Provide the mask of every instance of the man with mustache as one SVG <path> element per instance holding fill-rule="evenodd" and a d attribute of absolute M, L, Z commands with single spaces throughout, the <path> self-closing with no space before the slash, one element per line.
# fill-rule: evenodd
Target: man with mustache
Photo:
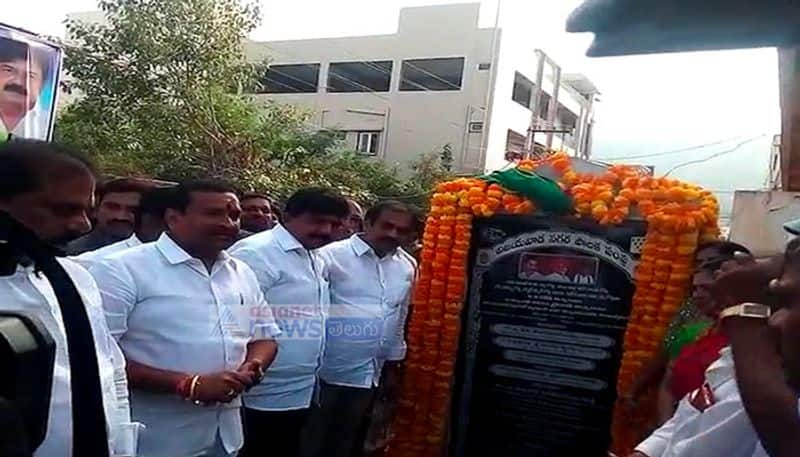
<path fill-rule="evenodd" d="M 33 260 L 26 248 L 3 232 L 4 223 L 0 222 L 0 311 L 29 314 L 40 320 L 54 338 L 56 347 L 47 431 L 44 441 L 33 454 L 37 457 L 59 457 L 99 455 L 97 449 L 86 449 L 87 443 L 104 448 L 103 439 L 107 439 L 111 455 L 133 455 L 137 424 L 131 424 L 124 359 L 110 333 L 104 317 L 97 285 L 88 272 L 73 261 L 63 258 L 57 260 L 77 294 L 69 293 L 70 285 L 51 280 L 40 269 L 47 267 Z M 58 145 L 41 142 L 26 141 L 0 144 L 0 221 L 9 218 L 27 228 L 37 238 L 45 243 L 56 244 L 89 229 L 88 216 L 95 184 L 94 174 L 89 163 Z M 73 322 L 72 331 L 81 327 L 75 321 L 78 307 L 84 307 L 89 326 L 86 334 L 67 334 L 67 322 Z M 95 361 L 85 360 L 92 351 L 78 345 L 87 339 L 94 342 Z M 104 424 L 107 433 L 101 436 L 91 428 L 93 423 L 102 430 Z M 101 396 L 102 405 L 96 406 L 87 397 Z M 84 363 L 72 352 L 74 348 L 82 354 Z"/>
<path fill-rule="evenodd" d="M 98 249 L 129 238 L 133 234 L 136 224 L 136 216 L 141 200 L 142 194 L 156 187 L 156 184 L 148 181 L 129 178 L 122 178 L 110 181 L 104 185 L 98 193 L 98 203 L 95 210 L 96 223 L 91 232 L 71 242 L 67 248 L 68 252 L 73 255 L 77 255 Z"/>
<path fill-rule="evenodd" d="M 338 241 L 346 239 L 356 233 L 362 233 L 364 226 L 364 215 L 363 210 L 359 203 L 352 199 L 348 198 L 349 213 L 340 223 L 336 228 L 334 234 L 334 240 Z"/>
<path fill-rule="evenodd" d="M 44 140 L 49 126 L 49 117 L 36 107 L 41 91 L 50 72 L 50 58 L 42 49 L 32 47 L 25 43 L 0 36 L 0 141 L 5 141 L 10 134 L 17 137 L 33 136 Z"/>
<path fill-rule="evenodd" d="M 92 265 L 114 254 L 142 244 L 156 241 L 166 229 L 164 218 L 168 203 L 171 197 L 172 187 L 157 187 L 149 190 L 142 194 L 140 204 L 137 210 L 134 233 L 128 238 L 93 251 L 86 252 L 72 259 L 91 271 Z"/>
<path fill-rule="evenodd" d="M 260 232 L 272 229 L 275 225 L 278 218 L 274 215 L 272 207 L 273 204 L 267 196 L 255 193 L 246 193 L 241 198 L 242 211 L 241 228 L 251 234 Z"/>
<path fill-rule="evenodd" d="M 281 350 L 262 382 L 244 396 L 245 444 L 242 457 L 298 457 L 301 440 L 301 432 L 304 428 L 318 381 L 317 377 L 323 352 L 325 321 L 330 301 L 328 284 L 323 275 L 324 263 L 317 250 L 332 241 L 334 229 L 348 213 L 348 202 L 335 191 L 324 188 L 306 188 L 295 192 L 286 202 L 283 222 L 268 231 L 258 233 L 238 242 L 231 250 L 232 255 L 248 264 L 256 273 L 262 290 L 282 331 L 280 339 Z"/>
<path fill-rule="evenodd" d="M 155 242 L 144 244 L 115 254 L 94 266 L 92 272 L 100 286 L 106 318 L 126 357 L 131 389 L 131 408 L 133 417 L 147 425 L 140 439 L 139 457 L 234 457 L 243 443 L 240 394 L 259 382 L 277 353 L 275 338 L 279 333 L 253 271 L 225 251 L 236 239 L 241 211 L 236 193 L 226 185 L 214 182 L 196 181 L 182 184 L 170 192 L 164 218 L 168 230 Z"/>
<path fill-rule="evenodd" d="M 364 233 L 358 233 L 345 240 L 333 243 L 319 250 L 325 261 L 325 273 L 330 285 L 331 301 L 321 376 L 320 406 L 313 411 L 304 450 L 303 457 L 349 457 L 362 454 L 368 425 L 368 414 L 384 370 L 387 376 L 384 382 L 396 384 L 399 365 L 405 357 L 406 349 L 404 334 L 406 318 L 408 314 L 411 289 L 416 270 L 416 261 L 400 247 L 415 229 L 417 217 L 410 206 L 394 201 L 384 201 L 367 210 Z M 347 327 L 359 329 L 355 338 L 340 330 Z"/>

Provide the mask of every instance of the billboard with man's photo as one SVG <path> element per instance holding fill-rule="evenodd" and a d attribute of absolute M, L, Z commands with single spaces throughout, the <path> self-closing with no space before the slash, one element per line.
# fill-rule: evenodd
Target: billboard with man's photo
<path fill-rule="evenodd" d="M 50 140 L 52 133 L 62 56 L 61 48 L 34 35 L 0 23 L 0 143 L 11 138 L 23 138 L 43 140 Z"/>

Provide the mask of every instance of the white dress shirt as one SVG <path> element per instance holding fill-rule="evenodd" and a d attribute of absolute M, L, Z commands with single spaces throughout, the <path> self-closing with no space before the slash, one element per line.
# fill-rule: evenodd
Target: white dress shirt
<path fill-rule="evenodd" d="M 742 404 L 735 378 L 733 356 L 729 346 L 721 350 L 721 357 L 710 366 L 706 372 L 706 382 L 713 393 L 714 403 L 702 412 L 691 404 L 695 391 L 682 400 L 672 418 L 638 446 L 636 450 L 650 457 L 768 457 L 765 452 Z"/>
<path fill-rule="evenodd" d="M 49 140 L 48 135 L 50 128 L 50 107 L 42 109 L 41 103 L 37 102 L 33 109 L 27 111 L 25 115 L 16 125 L 13 130 L 4 124 L 2 119 L 0 119 L 0 133 L 4 134 L 0 140 L 5 140 L 5 137 L 10 133 L 16 138 L 23 138 L 46 141 Z"/>
<path fill-rule="evenodd" d="M 322 274 L 323 262 L 318 252 L 306 250 L 295 237 L 280 224 L 271 230 L 255 234 L 236 243 L 231 250 L 231 254 L 246 263 L 255 271 L 261 288 L 269 303 L 282 334 L 279 339 L 280 350 L 261 383 L 245 394 L 244 401 L 246 407 L 264 411 L 282 411 L 309 408 L 315 389 L 324 346 L 325 322 L 329 300 L 328 285 Z"/>
<path fill-rule="evenodd" d="M 44 275 L 35 273 L 32 267 L 19 267 L 14 275 L 0 278 L 0 310 L 5 311 L 23 312 L 39 319 L 50 333 L 56 344 L 56 352 L 47 433 L 44 441 L 35 453 L 35 457 L 67 457 L 71 455 L 72 443 L 71 379 L 64 324 L 55 293 Z M 102 390 L 103 403 L 107 421 L 110 450 L 112 456 L 134 456 L 136 437 L 139 425 L 131 423 L 124 358 L 118 346 L 110 334 L 104 317 L 97 285 L 88 272 L 72 261 L 65 259 L 58 259 L 75 284 L 85 306 L 93 330 Z"/>
<path fill-rule="evenodd" d="M 573 278 L 573 282 L 577 284 L 590 284 L 588 285 L 594 284 L 594 280 L 593 276 L 589 275 L 584 275 L 578 274 Z"/>
<path fill-rule="evenodd" d="M 134 234 L 128 238 L 92 251 L 89 251 L 73 257 L 72 260 L 74 260 L 86 268 L 91 269 L 94 264 L 112 255 L 130 248 L 141 245 L 142 243 L 137 236 Z"/>
<path fill-rule="evenodd" d="M 333 243 L 319 250 L 325 261 L 325 273 L 329 282 L 331 298 L 330 313 L 326 327 L 326 344 L 320 376 L 326 383 L 345 386 L 369 388 L 378 385 L 384 361 L 397 361 L 405 358 L 406 346 L 404 335 L 412 284 L 415 276 L 416 262 L 412 257 L 400 249 L 381 258 L 357 233 L 348 239 Z"/>
<path fill-rule="evenodd" d="M 255 275 L 246 265 L 223 252 L 209 272 L 201 260 L 192 257 L 176 244 L 169 235 L 163 234 L 157 242 L 149 243 L 117 253 L 94 267 L 92 271 L 100 287 L 109 327 L 128 358 L 151 367 L 200 375 L 238 369 L 245 360 L 247 345 L 253 339 L 273 338 L 279 332 L 257 283 Z M 200 406 L 171 394 L 154 393 L 135 389 L 131 393 L 132 416 L 148 426 L 140 436 L 139 449 L 142 457 L 186 457 L 200 454 L 220 441 L 228 454 L 236 452 L 243 444 L 242 427 L 239 410 L 242 402 L 238 398 L 227 404 Z M 257 313 L 258 319 L 250 318 Z"/>

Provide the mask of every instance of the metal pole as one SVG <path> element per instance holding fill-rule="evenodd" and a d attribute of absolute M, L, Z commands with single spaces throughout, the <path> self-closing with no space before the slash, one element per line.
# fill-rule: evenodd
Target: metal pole
<path fill-rule="evenodd" d="M 478 166 L 481 172 L 486 171 L 486 160 L 490 137 L 489 136 L 489 131 L 491 127 L 491 119 L 493 112 L 492 107 L 494 102 L 495 88 L 498 73 L 499 51 L 499 47 L 501 44 L 500 29 L 499 27 L 502 4 L 502 0 L 498 0 L 494 27 L 491 46 L 490 73 L 485 99 L 485 105 L 483 108 L 483 126 L 481 134 L 481 139 L 478 153 Z"/>
<path fill-rule="evenodd" d="M 561 67 L 551 62 L 554 74 L 554 83 L 553 94 L 548 109 L 547 119 L 555 129 L 559 103 L 558 99 L 560 90 Z M 546 145 L 548 150 L 552 149 L 553 138 L 553 134 L 549 133 L 547 136 Z"/>
<path fill-rule="evenodd" d="M 527 132 L 524 150 L 524 155 L 529 159 L 533 154 L 533 150 L 535 130 L 537 126 L 538 114 L 542 88 L 542 84 L 544 73 L 544 67 L 546 60 L 545 54 L 540 50 L 536 50 L 535 53 L 538 58 L 536 79 L 534 89 L 532 95 L 533 100 L 530 108 L 532 112 L 529 127 Z"/>

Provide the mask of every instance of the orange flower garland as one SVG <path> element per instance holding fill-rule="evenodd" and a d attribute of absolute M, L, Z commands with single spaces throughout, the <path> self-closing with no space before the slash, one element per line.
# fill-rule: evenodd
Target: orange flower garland
<path fill-rule="evenodd" d="M 459 344 L 461 310 L 465 300 L 468 258 L 473 216 L 487 217 L 499 212 L 511 214 L 531 214 L 536 211 L 534 203 L 497 185 L 475 178 L 461 178 L 437 185 L 423 236 L 419 277 L 414 291 L 407 339 L 409 348 L 406 374 L 394 426 L 394 438 L 389 449 L 389 457 L 441 457 L 445 449 L 455 363 Z M 644 364 L 658 350 L 667 328 L 687 293 L 694 253 L 699 242 L 719 237 L 717 222 L 719 208 L 712 194 L 697 187 L 674 180 L 644 176 L 635 167 L 613 166 L 600 176 L 578 174 L 572 168 L 571 159 L 560 151 L 538 161 L 524 160 L 517 165 L 521 170 L 532 171 L 547 167 L 558 175 L 561 187 L 573 197 L 576 217 L 590 217 L 603 224 L 618 224 L 636 211 L 648 221 L 648 231 L 634 279 L 636 288 L 624 343 L 622 364 L 619 372 L 618 391 L 625 392 Z M 618 404 L 615 410 L 613 431 L 614 447 L 620 455 L 627 455 L 646 424 L 642 421 L 631 421 Z"/>
<path fill-rule="evenodd" d="M 460 333 L 460 316 L 465 296 L 468 257 L 473 216 L 490 216 L 499 210 L 516 214 L 532 213 L 535 209 L 532 202 L 506 191 L 496 184 L 489 185 L 480 179 L 459 179 L 438 185 L 434 195 L 424 234 L 419 279 L 412 298 L 413 309 L 408 331 L 409 354 L 405 381 L 395 425 L 395 439 L 390 450 L 391 455 L 405 457 L 440 456 L 443 449 L 451 399 L 452 385 Z"/>

